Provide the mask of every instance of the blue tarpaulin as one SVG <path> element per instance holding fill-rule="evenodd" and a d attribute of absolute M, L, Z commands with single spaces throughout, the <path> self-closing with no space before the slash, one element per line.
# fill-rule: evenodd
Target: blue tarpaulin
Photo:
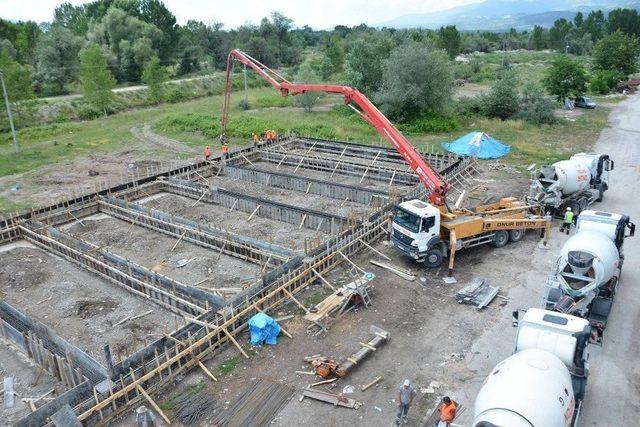
<path fill-rule="evenodd" d="M 510 152 L 511 147 L 504 144 L 500 141 L 491 137 L 483 132 L 471 132 L 449 143 L 442 143 L 442 145 L 447 151 L 455 153 L 459 155 L 476 157 L 480 159 L 489 159 L 502 157 Z"/>
<path fill-rule="evenodd" d="M 279 335 L 281 328 L 273 318 L 263 313 L 257 313 L 249 319 L 248 323 L 251 336 L 250 340 L 252 345 L 259 345 L 265 343 L 271 345 L 277 344 L 277 336 Z"/>

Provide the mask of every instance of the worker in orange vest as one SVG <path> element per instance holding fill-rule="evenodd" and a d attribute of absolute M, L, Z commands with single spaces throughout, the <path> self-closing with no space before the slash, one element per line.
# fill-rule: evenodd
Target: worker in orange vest
<path fill-rule="evenodd" d="M 259 140 L 258 134 L 254 133 L 252 135 L 253 144 L 254 148 L 256 148 L 258 144 Z"/>
<path fill-rule="evenodd" d="M 454 420 L 455 419 L 458 406 L 457 402 L 451 400 L 449 396 L 444 396 L 442 401 L 438 407 L 438 412 L 440 412 L 440 421 L 435 425 L 438 427 L 449 427 Z"/>
<path fill-rule="evenodd" d="M 226 142 L 223 142 L 222 145 L 221 149 L 222 153 L 224 159 L 228 159 L 229 157 L 229 151 L 228 146 Z"/>
<path fill-rule="evenodd" d="M 204 152 L 205 160 L 208 161 L 210 160 L 211 152 L 211 151 L 208 145 L 204 148 Z"/>
<path fill-rule="evenodd" d="M 274 143 L 277 139 L 277 132 L 274 130 L 272 130 L 272 139 Z"/>

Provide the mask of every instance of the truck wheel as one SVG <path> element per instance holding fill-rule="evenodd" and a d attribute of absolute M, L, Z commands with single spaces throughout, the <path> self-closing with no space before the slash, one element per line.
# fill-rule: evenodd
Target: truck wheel
<path fill-rule="evenodd" d="M 509 231 L 509 240 L 512 242 L 517 242 L 523 239 L 525 232 L 523 229 L 515 229 Z"/>
<path fill-rule="evenodd" d="M 588 206 L 588 203 L 586 198 L 582 198 L 578 200 L 579 208 L 580 212 L 584 211 Z"/>
<path fill-rule="evenodd" d="M 597 186 L 598 196 L 596 200 L 597 202 L 601 202 L 603 200 L 603 196 L 604 192 L 603 186 L 604 185 L 600 184 Z"/>
<path fill-rule="evenodd" d="M 570 207 L 573 213 L 575 218 L 579 215 L 581 211 L 580 208 L 578 201 L 572 201 L 566 206 L 569 207 Z"/>
<path fill-rule="evenodd" d="M 500 248 L 505 246 L 509 241 L 509 233 L 505 230 L 500 230 L 495 233 L 492 241 L 492 245 L 497 248 Z"/>
<path fill-rule="evenodd" d="M 443 260 L 443 255 L 439 249 L 430 249 L 427 253 L 425 258 L 423 262 L 426 267 L 430 268 L 434 268 L 438 267 L 442 264 Z"/>

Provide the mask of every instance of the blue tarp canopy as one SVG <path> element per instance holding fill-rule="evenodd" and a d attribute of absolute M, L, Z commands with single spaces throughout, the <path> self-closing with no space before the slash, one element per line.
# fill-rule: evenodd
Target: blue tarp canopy
<path fill-rule="evenodd" d="M 511 147 L 504 144 L 500 141 L 491 137 L 483 132 L 471 132 L 451 142 L 441 144 L 448 151 L 459 155 L 476 157 L 480 159 L 489 159 L 502 157 L 510 152 Z"/>
<path fill-rule="evenodd" d="M 257 313 L 249 319 L 248 323 L 251 337 L 250 340 L 252 345 L 259 345 L 265 343 L 271 345 L 277 344 L 277 337 L 281 329 L 277 322 L 269 316 L 263 313 Z"/>

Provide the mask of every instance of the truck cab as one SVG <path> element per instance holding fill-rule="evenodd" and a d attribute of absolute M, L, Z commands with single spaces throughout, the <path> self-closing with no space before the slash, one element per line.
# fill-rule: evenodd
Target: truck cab
<path fill-rule="evenodd" d="M 625 238 L 635 235 L 635 224 L 631 222 L 628 216 L 619 214 L 592 210 L 586 210 L 579 215 L 576 224 L 576 233 L 583 231 L 595 231 L 605 235 L 613 241 L 618 249 L 621 259 L 624 258 L 622 250 Z M 628 229 L 629 234 L 626 233 Z"/>
<path fill-rule="evenodd" d="M 423 262 L 429 267 L 436 267 L 440 265 L 447 252 L 446 245 L 440 239 L 441 216 L 440 210 L 436 207 L 419 199 L 402 202 L 396 208 L 393 218 L 391 240 L 394 246 L 418 262 Z"/>

